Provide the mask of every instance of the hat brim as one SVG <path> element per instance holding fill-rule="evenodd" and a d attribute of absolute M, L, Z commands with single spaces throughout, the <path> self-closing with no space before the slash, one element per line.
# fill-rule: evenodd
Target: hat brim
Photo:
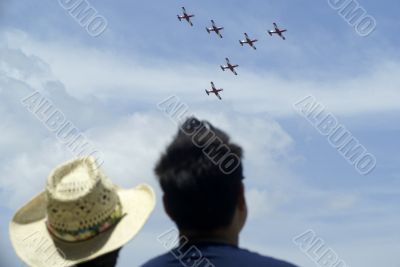
<path fill-rule="evenodd" d="M 123 189 L 116 187 L 125 216 L 113 227 L 91 239 L 79 242 L 64 242 L 52 237 L 48 231 L 46 225 L 46 197 L 45 192 L 40 193 L 29 202 L 17 211 L 12 220 L 9 228 L 11 241 L 18 256 L 28 265 L 41 267 L 50 266 L 70 266 L 90 260 L 115 250 L 121 247 L 130 241 L 141 229 L 155 207 L 155 194 L 151 187 L 145 184 L 142 184 L 132 189 Z"/>

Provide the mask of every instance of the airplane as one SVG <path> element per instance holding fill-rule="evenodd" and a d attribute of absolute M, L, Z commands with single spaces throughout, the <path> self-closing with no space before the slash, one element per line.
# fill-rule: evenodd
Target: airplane
<path fill-rule="evenodd" d="M 268 31 L 269 35 L 272 36 L 272 34 L 277 34 L 279 36 L 284 40 L 286 39 L 283 35 L 282 33 L 288 31 L 285 29 L 279 29 L 279 28 L 275 22 L 273 24 L 275 29 L 271 31 Z"/>
<path fill-rule="evenodd" d="M 251 40 L 253 39 L 250 39 L 247 33 L 244 33 L 246 39 L 245 40 L 241 40 L 239 41 L 242 46 L 244 45 L 242 44 L 249 44 L 249 46 L 250 46 L 255 50 L 256 50 L 256 46 L 255 48 L 254 43 L 258 41 L 257 39 Z"/>
<path fill-rule="evenodd" d="M 192 23 L 190 18 L 194 17 L 196 15 L 190 14 L 189 15 L 186 11 L 185 7 L 182 7 L 182 9 L 183 15 L 177 15 L 177 16 L 180 22 L 181 21 L 183 20 L 181 19 L 185 19 L 192 27 L 193 25 L 193 23 Z"/>
<path fill-rule="evenodd" d="M 220 66 L 223 71 L 225 71 L 227 69 L 231 70 L 235 75 L 238 75 L 236 71 L 235 72 L 235 68 L 239 66 L 240 65 L 233 65 L 231 64 L 229 59 L 227 57 L 226 60 L 227 65 L 222 65 Z"/>
<path fill-rule="evenodd" d="M 211 84 L 212 90 L 208 91 L 207 89 L 205 90 L 208 96 L 210 93 L 214 93 L 220 100 L 222 100 L 221 95 L 220 97 L 219 92 L 223 91 L 223 89 L 216 89 L 216 88 L 213 82 L 211 82 Z"/>
<path fill-rule="evenodd" d="M 211 33 L 209 32 L 215 32 L 220 38 L 224 38 L 223 37 L 220 32 L 221 31 L 225 28 L 223 27 L 217 27 L 213 19 L 212 21 L 211 19 L 212 27 L 208 28 L 207 26 L 206 29 L 209 34 Z"/>

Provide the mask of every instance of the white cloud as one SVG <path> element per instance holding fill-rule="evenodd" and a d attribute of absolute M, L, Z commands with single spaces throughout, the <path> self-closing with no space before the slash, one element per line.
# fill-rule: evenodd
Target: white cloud
<path fill-rule="evenodd" d="M 121 95 L 128 99 L 145 103 L 153 103 L 157 99 L 173 94 L 178 94 L 188 100 L 192 105 L 212 107 L 203 93 L 204 88 L 208 86 L 210 77 L 214 77 L 217 85 L 226 88 L 223 96 L 225 105 L 230 106 L 239 112 L 256 113 L 268 112 L 272 116 L 285 116 L 294 114 L 292 104 L 310 94 L 316 95 L 317 99 L 326 105 L 328 109 L 338 115 L 350 115 L 399 110 L 399 96 L 397 88 L 400 84 L 400 79 L 397 74 L 400 69 L 400 63 L 387 59 L 381 59 L 369 68 L 369 72 L 352 78 L 329 80 L 288 79 L 261 70 L 248 72 L 243 66 L 238 77 L 232 77 L 226 73 L 218 72 L 218 66 L 206 64 L 194 65 L 190 62 L 183 62 L 164 61 L 160 59 L 143 59 L 140 54 L 134 54 L 127 57 L 118 53 L 54 42 L 45 44 L 37 41 L 20 32 L 10 31 L 5 34 L 4 40 L 11 46 L 19 47 L 28 54 L 38 55 L 51 65 L 55 76 L 66 85 L 67 91 L 74 96 L 81 97 L 94 94 L 103 99 L 114 99 Z"/>
<path fill-rule="evenodd" d="M 266 191 L 268 190 L 259 190 L 255 188 L 252 188 L 246 191 L 246 198 L 249 210 L 249 220 L 255 220 L 266 217 L 272 214 L 279 209 L 282 204 L 286 203 L 289 199 L 288 193 L 276 190 L 277 189 Z"/>
<path fill-rule="evenodd" d="M 348 210 L 354 207 L 358 201 L 360 199 L 356 196 L 358 195 L 351 194 L 347 194 L 349 195 L 344 195 L 336 196 L 331 199 L 328 204 L 331 209 L 336 210 Z"/>
<path fill-rule="evenodd" d="M 107 110 L 108 106 L 101 100 L 95 97 L 83 95 L 79 99 L 73 96 L 52 74 L 52 69 L 41 59 L 34 55 L 28 56 L 18 49 L 12 49 L 2 46 L 1 53 L 10 55 L 1 59 L 2 69 L 1 75 L 2 81 L 1 85 L 4 104 L 0 110 L 2 115 L 7 119 L 0 141 L 1 147 L 9 153 L 6 161 L 0 162 L 0 169 L 8 179 L 0 179 L 1 187 L 10 188 L 4 196 L 8 201 L 8 205 L 15 207 L 40 190 L 50 170 L 63 161 L 73 156 L 57 139 L 54 133 L 48 131 L 44 124 L 21 105 L 21 99 L 27 96 L 35 89 L 39 89 L 41 93 L 52 101 L 56 108 L 62 111 L 68 119 L 72 121 L 103 154 L 107 173 L 117 182 L 129 186 L 145 181 L 155 184 L 153 170 L 156 160 L 178 128 L 154 104 L 141 111 L 112 112 Z M 243 146 L 246 154 L 245 164 L 255 169 L 268 168 L 270 177 L 273 172 L 277 175 L 287 172 L 285 165 L 278 162 L 282 159 L 291 160 L 288 153 L 294 142 L 277 122 L 268 117 L 245 115 L 235 112 L 234 117 L 222 109 L 218 114 L 192 109 L 199 118 L 209 120 L 228 132 L 234 141 Z M 264 176 L 255 176 L 248 180 L 253 184 L 259 183 L 264 184 Z M 117 100 L 124 100 L 126 95 L 118 94 L 114 96 Z M 25 187 L 26 182 L 35 183 L 35 187 Z"/>

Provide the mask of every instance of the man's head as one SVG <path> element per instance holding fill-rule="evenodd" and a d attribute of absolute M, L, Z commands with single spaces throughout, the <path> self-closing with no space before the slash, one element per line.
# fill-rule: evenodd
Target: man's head
<path fill-rule="evenodd" d="M 167 212 L 177 225 L 180 230 L 184 230 L 204 232 L 227 228 L 235 224 L 235 229 L 240 230 L 244 223 L 247 212 L 243 190 L 243 171 L 241 162 L 242 154 L 242 148 L 230 142 L 229 135 L 214 127 L 210 123 L 190 117 L 180 128 L 174 139 L 160 159 L 155 169 L 157 175 L 164 194 L 164 204 Z"/>

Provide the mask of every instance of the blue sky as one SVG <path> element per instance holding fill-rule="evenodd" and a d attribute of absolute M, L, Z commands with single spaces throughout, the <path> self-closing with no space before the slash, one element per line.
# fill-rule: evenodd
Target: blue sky
<path fill-rule="evenodd" d="M 108 29 L 99 37 L 91 37 L 56 1 L 44 0 L 39 2 L 6 0 L 0 3 L 0 113 L 1 117 L 0 156 L 0 236 L 1 266 L 24 266 L 13 252 L 8 236 L 8 223 L 15 210 L 44 188 L 46 178 L 54 166 L 74 156 L 42 124 L 20 104 L 20 100 L 34 90 L 41 91 L 102 150 L 105 156 L 104 170 L 116 183 L 129 187 L 145 181 L 153 185 L 160 198 L 160 192 L 152 171 L 155 161 L 176 130 L 176 126 L 157 108 L 157 104 L 170 95 L 179 96 L 195 115 L 211 121 L 229 132 L 234 140 L 245 148 L 245 175 L 250 217 L 241 236 L 241 245 L 246 248 L 294 262 L 302 266 L 316 265 L 292 243 L 292 237 L 312 228 L 351 266 L 374 266 L 397 267 L 400 236 L 398 232 L 400 191 L 399 172 L 400 155 L 398 151 L 400 96 L 399 22 L 397 18 L 400 5 L 396 0 L 373 1 L 358 1 L 377 22 L 377 29 L 369 37 L 360 37 L 326 1 L 147 1 L 89 1 L 108 22 Z M 327 107 L 377 159 L 377 168 L 367 176 L 361 176 L 306 119 L 295 112 L 292 104 L 311 94 Z M 124 249 L 118 266 L 136 266 L 165 251 L 155 238 L 172 226 L 158 201 L 157 208 L 140 235 Z M 266 32 L 274 21 L 288 29 L 286 41 L 268 36 Z M 222 72 L 219 67 L 227 56 L 240 65 L 238 77 Z M 203 94 L 211 80 L 224 89 L 222 102 Z M 182 5 L 195 14 L 194 28 L 176 19 Z M 210 18 L 225 27 L 223 40 L 206 33 Z M 258 39 L 257 51 L 238 45 L 244 31 Z"/>

